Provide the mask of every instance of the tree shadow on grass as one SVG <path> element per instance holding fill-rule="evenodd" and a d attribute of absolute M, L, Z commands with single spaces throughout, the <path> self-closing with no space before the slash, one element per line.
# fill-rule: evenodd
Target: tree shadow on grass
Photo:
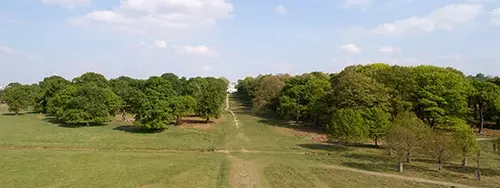
<path fill-rule="evenodd" d="M 477 168 L 469 166 L 465 167 L 464 167 L 456 165 L 447 165 L 449 166 L 444 166 L 443 168 L 449 171 L 450 171 L 467 174 L 474 174 Z M 500 176 L 500 170 L 493 169 L 489 168 L 481 168 L 481 174 L 485 176 Z"/>
<path fill-rule="evenodd" d="M 344 162 L 342 165 L 353 168 L 364 170 L 377 172 L 381 172 L 396 171 L 397 169 L 397 165 L 394 161 L 394 164 L 390 163 L 366 163 L 348 162 Z"/>
<path fill-rule="evenodd" d="M 306 144 L 298 144 L 297 146 L 304 148 L 315 150 L 319 150 L 331 152 L 334 151 L 349 151 L 350 149 L 343 146 L 337 145 L 326 144 L 316 143 L 310 143 Z"/>
<path fill-rule="evenodd" d="M 141 128 L 135 127 L 137 126 L 127 125 L 121 125 L 123 126 L 119 126 L 112 129 L 115 130 L 121 131 L 125 132 L 130 133 L 147 134 L 151 134 L 158 133 L 165 131 L 163 129 L 157 130 L 153 130 Z"/>
<path fill-rule="evenodd" d="M 105 126 L 108 124 L 102 123 L 92 123 L 88 125 L 78 124 L 68 124 L 56 119 L 57 118 L 51 117 L 47 117 L 43 119 L 43 120 L 52 124 L 55 124 L 59 126 L 60 127 L 69 128 L 73 128 L 90 127 L 94 127 Z"/>
<path fill-rule="evenodd" d="M 28 114 L 26 113 L 19 113 L 17 114 L 10 112 L 6 113 L 2 113 L 3 116 L 22 116 Z"/>

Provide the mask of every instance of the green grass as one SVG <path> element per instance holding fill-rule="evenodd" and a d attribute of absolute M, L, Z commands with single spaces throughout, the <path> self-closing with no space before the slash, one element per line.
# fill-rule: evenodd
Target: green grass
<path fill-rule="evenodd" d="M 1 160 L 0 182 L 3 187 L 227 187 L 227 178 L 221 178 L 221 171 L 224 171 L 225 158 L 217 154 L 194 155 L 190 154 L 157 153 L 143 152 L 128 152 L 72 151 L 51 151 L 13 150 L 2 150 Z"/>
<path fill-rule="evenodd" d="M 215 125 L 214 128 L 204 130 L 187 128 L 172 127 L 160 133 L 142 133 L 130 124 L 113 123 L 103 126 L 96 126 L 72 128 L 63 127 L 56 123 L 52 123 L 45 120 L 45 116 L 37 114 L 28 114 L 18 116 L 0 115 L 0 147 L 41 147 L 76 148 L 115 149 L 166 149 L 189 150 L 205 150 L 217 148 L 224 140 L 225 132 L 225 128 L 231 124 L 230 120 L 227 114 L 223 115 L 223 119 L 227 121 Z"/>

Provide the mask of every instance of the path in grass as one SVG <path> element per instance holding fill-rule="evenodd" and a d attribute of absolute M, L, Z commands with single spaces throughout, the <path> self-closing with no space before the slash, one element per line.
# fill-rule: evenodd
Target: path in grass
<path fill-rule="evenodd" d="M 317 167 L 324 168 L 329 168 L 339 170 L 348 171 L 365 174 L 368 175 L 384 177 L 392 178 L 411 181 L 425 183 L 433 184 L 452 187 L 473 188 L 475 187 L 467 185 L 466 185 L 449 182 L 442 181 L 432 180 L 421 178 L 406 176 L 393 174 L 377 172 L 363 170 L 341 166 L 331 165 L 321 165 Z"/>

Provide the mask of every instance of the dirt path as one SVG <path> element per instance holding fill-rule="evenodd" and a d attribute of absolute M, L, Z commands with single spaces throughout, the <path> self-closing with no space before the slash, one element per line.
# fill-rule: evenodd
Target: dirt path
<path fill-rule="evenodd" d="M 408 176 L 400 175 L 385 173 L 369 171 L 352 168 L 342 166 L 330 165 L 320 165 L 316 167 L 325 168 L 329 168 L 339 170 L 349 171 L 353 172 L 366 174 L 368 175 L 385 177 L 398 179 L 411 181 L 425 183 L 433 184 L 438 185 L 461 188 L 474 188 L 476 187 L 466 185 L 449 182 L 435 180 L 431 180 L 422 178 L 412 177 Z"/>
<path fill-rule="evenodd" d="M 229 100 L 229 94 L 227 94 L 226 99 L 226 106 L 225 110 L 229 112 L 230 112 L 233 117 L 236 128 L 239 129 L 239 124 L 236 117 L 235 113 L 230 109 Z"/>
<path fill-rule="evenodd" d="M 258 188 L 263 187 L 261 183 L 259 172 L 255 167 L 255 163 L 254 165 L 251 161 L 246 161 L 242 159 L 230 155 L 228 156 L 231 162 L 230 174 L 229 178 L 230 187 L 233 188 Z"/>

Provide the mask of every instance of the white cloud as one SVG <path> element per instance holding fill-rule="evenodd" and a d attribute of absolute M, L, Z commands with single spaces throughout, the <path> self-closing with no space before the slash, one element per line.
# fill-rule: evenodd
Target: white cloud
<path fill-rule="evenodd" d="M 479 4 L 450 4 L 443 7 L 439 8 L 435 10 L 429 14 L 423 17 L 412 17 L 380 25 L 370 30 L 373 34 L 392 35 L 399 35 L 421 33 L 431 32 L 437 29 L 449 30 L 458 25 L 463 24 L 470 22 L 474 20 L 481 14 L 483 9 L 483 5 Z"/>
<path fill-rule="evenodd" d="M 90 4 L 90 0 L 41 0 L 42 3 L 49 4 L 53 4 L 58 5 L 62 7 L 72 9 L 78 6 L 89 6 Z"/>
<path fill-rule="evenodd" d="M 491 18 L 492 16 L 490 23 L 494 25 L 499 25 L 500 27 L 500 8 L 498 8 L 496 9 L 491 12 L 490 11 Z"/>
<path fill-rule="evenodd" d="M 209 72 L 213 69 L 209 66 L 206 65 L 202 67 L 201 70 L 205 72 Z"/>
<path fill-rule="evenodd" d="M 288 10 L 285 8 L 283 4 L 278 5 L 275 9 L 275 11 L 279 14 L 283 15 L 288 14 Z"/>
<path fill-rule="evenodd" d="M 15 51 L 12 49 L 8 47 L 4 46 L 0 46 L 0 53 L 7 54 L 15 54 Z"/>
<path fill-rule="evenodd" d="M 178 54 L 185 55 L 201 56 L 214 57 L 219 57 L 219 54 L 214 50 L 209 48 L 209 47 L 202 45 L 193 46 L 187 45 L 173 45 L 174 52 Z"/>
<path fill-rule="evenodd" d="M 119 6 L 110 10 L 95 10 L 85 15 L 71 19 L 71 23 L 77 26 L 82 26 L 95 27 L 115 30 L 121 33 L 125 32 L 129 34 L 152 35 L 175 38 L 179 36 L 185 36 L 201 29 L 214 26 L 218 20 L 230 18 L 234 6 L 229 2 L 225 0 L 133 0 L 121 1 Z"/>
<path fill-rule="evenodd" d="M 360 53 L 361 51 L 361 49 L 357 46 L 353 44 L 345 44 L 347 45 L 343 45 L 340 47 L 341 49 L 350 53 Z"/>
<path fill-rule="evenodd" d="M 396 52 L 397 50 L 397 49 L 391 46 L 383 46 L 378 49 L 379 52 L 391 54 Z"/>
<path fill-rule="evenodd" d="M 344 0 L 343 7 L 347 8 L 352 7 L 357 7 L 364 11 L 372 4 L 372 0 Z"/>
<path fill-rule="evenodd" d="M 157 40 L 159 41 L 155 41 L 154 45 L 156 46 L 154 47 L 160 48 L 164 48 L 168 45 L 167 44 L 164 40 Z"/>

